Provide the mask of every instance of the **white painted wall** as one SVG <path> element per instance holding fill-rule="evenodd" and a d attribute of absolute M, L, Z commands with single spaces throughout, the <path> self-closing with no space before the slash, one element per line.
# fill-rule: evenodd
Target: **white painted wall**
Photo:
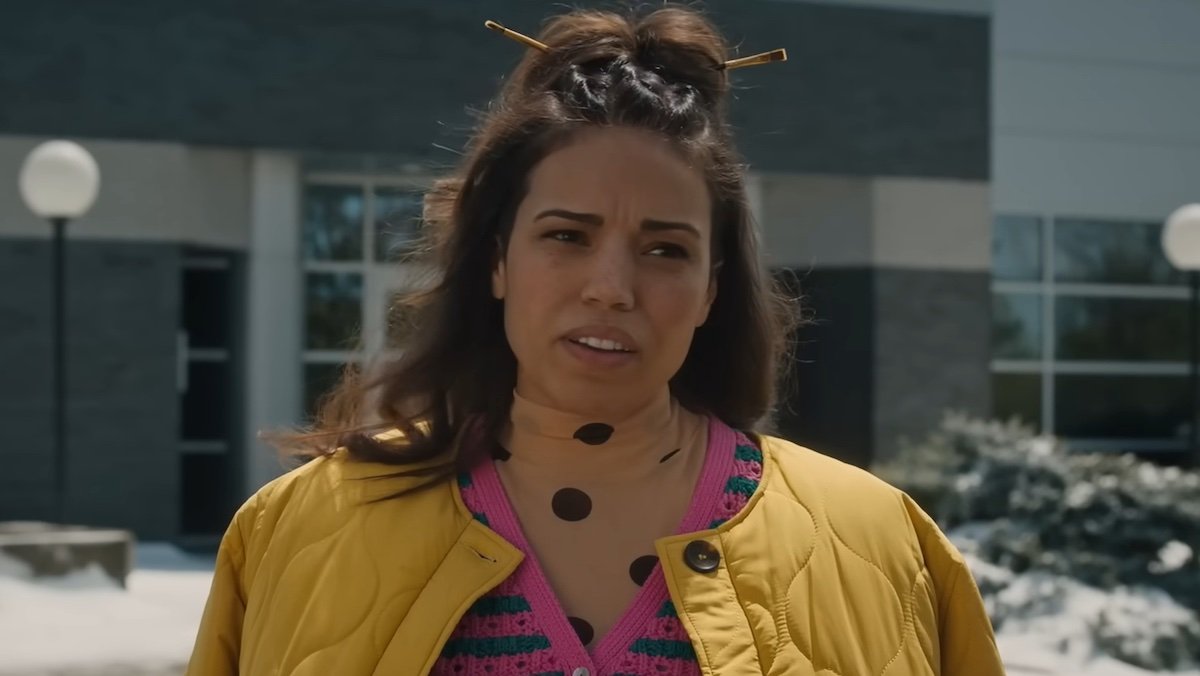
<path fill-rule="evenodd" d="M 889 268 L 953 271 L 989 271 L 991 267 L 991 238 L 990 185 L 975 181 L 934 180 L 889 177 L 874 179 L 872 189 L 874 220 L 873 225 L 872 260 L 875 266 Z"/>
<path fill-rule="evenodd" d="M 300 210 L 301 173 L 299 160 L 294 153 L 259 151 L 252 154 L 251 234 L 248 261 L 246 412 L 244 493 L 248 495 L 283 472 L 283 467 L 273 449 L 258 438 L 260 431 L 278 431 L 295 425 L 302 406 L 302 357 L 303 323 Z"/>
<path fill-rule="evenodd" d="M 1200 3 L 1195 0 L 997 0 L 993 14 L 993 206 L 997 212 L 1029 212 L 1118 218 L 1161 219 L 1182 203 L 1200 200 Z"/>
<path fill-rule="evenodd" d="M 70 236 L 88 239 L 158 241 L 180 242 L 242 249 L 248 245 L 250 222 L 250 153 L 245 150 L 191 147 L 181 144 L 79 139 L 75 138 L 95 156 L 101 172 L 100 193 L 90 213 L 70 226 Z M 0 236 L 49 237 L 50 228 L 28 211 L 20 197 L 16 182 L 26 155 L 46 138 L 23 136 L 0 136 Z"/>
<path fill-rule="evenodd" d="M 985 271 L 990 269 L 990 189 L 986 182 L 894 177 L 879 178 L 807 175 L 767 174 L 756 177 L 767 264 L 801 269 L 839 267 L 871 267 L 955 271 Z"/>
<path fill-rule="evenodd" d="M 789 267 L 804 271 L 812 268 L 838 266 L 870 266 L 872 233 L 871 179 L 862 177 L 768 174 L 759 176 L 761 209 L 760 226 L 763 230 L 763 251 L 767 264 L 772 267 Z"/>

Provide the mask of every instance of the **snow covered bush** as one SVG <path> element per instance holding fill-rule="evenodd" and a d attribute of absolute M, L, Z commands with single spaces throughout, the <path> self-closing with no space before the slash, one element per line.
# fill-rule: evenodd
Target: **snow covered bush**
<path fill-rule="evenodd" d="M 1191 666 L 1200 654 L 1200 624 L 1195 613 L 1181 607 L 1163 592 L 1156 590 L 1135 591 L 1127 588 L 1118 588 L 1107 596 L 1107 602 L 1096 614 L 1089 627 L 1097 644 L 1103 647 L 1106 653 L 1120 660 L 1154 671 L 1172 670 L 1181 666 Z"/>
<path fill-rule="evenodd" d="M 953 414 L 923 442 L 907 444 L 896 459 L 875 471 L 912 494 L 943 526 L 969 558 L 996 628 L 1064 612 L 1073 582 L 1108 592 L 1097 602 L 1077 608 L 1086 631 L 1072 641 L 1086 640 L 1111 657 L 1149 669 L 1174 669 L 1200 661 L 1200 560 L 1200 472 L 1157 466 L 1129 455 L 1070 453 L 1059 441 L 1037 435 L 1017 424 L 983 421 Z"/>

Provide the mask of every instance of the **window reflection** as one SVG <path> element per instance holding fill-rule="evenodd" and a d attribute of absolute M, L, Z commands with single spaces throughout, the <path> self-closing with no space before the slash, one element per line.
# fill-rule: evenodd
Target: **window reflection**
<path fill-rule="evenodd" d="M 306 417 L 311 418 L 315 416 L 322 400 L 340 380 L 344 365 L 335 363 L 309 363 L 304 366 L 304 408 Z"/>
<path fill-rule="evenodd" d="M 1066 375 L 1058 375 L 1055 383 L 1056 431 L 1062 436 L 1088 438 L 1186 438 L 1190 422 L 1189 401 L 1189 379 L 1185 376 Z"/>
<path fill-rule="evenodd" d="M 1059 297 L 1056 301 L 1056 356 L 1063 359 L 1120 361 L 1185 361 L 1189 359 L 1187 340 L 1189 311 L 1187 301 L 1163 299 L 1095 298 Z"/>
<path fill-rule="evenodd" d="M 1017 419 L 1036 430 L 1041 430 L 1043 422 L 1042 413 L 1042 376 L 1038 373 L 1029 374 L 1017 373 L 993 373 L 992 378 L 993 404 L 993 413 L 998 419 L 1005 420 Z"/>
<path fill-rule="evenodd" d="M 363 290 L 362 275 L 358 273 L 311 273 L 306 274 L 306 348 L 313 349 L 346 350 L 355 347 L 352 343 L 360 325 Z"/>
<path fill-rule="evenodd" d="M 1162 250 L 1161 239 L 1162 225 L 1153 223 L 1132 223 L 1087 219 L 1055 218 L 1055 276 L 1057 281 L 1123 284 L 1183 284 L 1183 275 L 1172 266 Z"/>
<path fill-rule="evenodd" d="M 1007 359 L 1039 359 L 1042 354 L 1042 299 L 1037 294 L 994 294 L 993 299 L 993 353 L 996 358 Z"/>
<path fill-rule="evenodd" d="M 377 188 L 374 194 L 375 224 L 375 259 L 380 262 L 396 262 L 402 260 L 406 254 L 410 253 L 418 242 L 423 202 L 421 193 L 410 189 L 388 188 Z"/>
<path fill-rule="evenodd" d="M 1016 281 L 1039 281 L 1042 276 L 1042 223 L 1040 217 L 1030 216 L 1001 215 L 996 217 L 993 226 L 993 274 L 996 279 Z"/>
<path fill-rule="evenodd" d="M 307 260 L 361 260 L 363 244 L 363 223 L 365 215 L 365 202 L 362 189 L 355 187 L 327 186 L 308 186 L 304 192 L 304 215 L 303 238 L 304 254 Z"/>

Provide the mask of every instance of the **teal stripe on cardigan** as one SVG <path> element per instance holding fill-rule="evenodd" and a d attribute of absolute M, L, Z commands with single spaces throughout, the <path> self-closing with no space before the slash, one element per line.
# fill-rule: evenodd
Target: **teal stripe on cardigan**
<path fill-rule="evenodd" d="M 532 636 L 512 636 L 481 638 L 464 638 L 452 639 L 445 644 L 442 654 L 447 657 L 467 656 L 482 658 L 512 656 L 527 654 L 550 648 L 550 642 L 547 637 L 540 635 Z"/>
<path fill-rule="evenodd" d="M 485 513 L 473 513 L 473 518 L 482 524 L 486 526 L 490 527 L 490 523 Z"/>
<path fill-rule="evenodd" d="M 758 449 L 752 446 L 737 446 L 735 450 L 735 459 L 743 461 L 753 462 L 761 464 L 763 459 L 762 452 Z"/>
<path fill-rule="evenodd" d="M 473 486 L 473 478 L 469 472 L 460 472 L 457 476 L 457 480 L 459 487 L 464 489 Z"/>
<path fill-rule="evenodd" d="M 735 493 L 747 496 L 752 495 L 757 488 L 759 482 L 739 476 L 735 476 L 730 478 L 725 487 L 725 492 L 730 493 Z"/>
<path fill-rule="evenodd" d="M 525 597 L 520 595 L 506 596 L 482 597 L 468 611 L 470 615 L 485 616 L 490 616 L 531 612 L 531 607 Z"/>
<path fill-rule="evenodd" d="M 694 660 L 696 656 L 693 648 L 690 642 L 684 641 L 661 639 L 648 639 L 644 638 L 634 641 L 630 648 L 631 652 L 655 657 Z"/>
<path fill-rule="evenodd" d="M 676 609 L 672 601 L 668 600 L 663 605 L 658 612 L 656 616 L 658 618 L 671 618 L 678 617 Z"/>

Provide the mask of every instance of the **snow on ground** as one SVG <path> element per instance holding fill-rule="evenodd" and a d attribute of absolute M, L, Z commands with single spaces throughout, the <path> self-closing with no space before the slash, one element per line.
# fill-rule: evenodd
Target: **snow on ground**
<path fill-rule="evenodd" d="M 211 580 L 212 558 L 187 555 L 166 544 L 139 544 L 136 551 L 136 569 L 128 578 L 128 590 L 124 590 L 96 567 L 51 580 L 31 581 L 28 569 L 20 562 L 0 555 L 0 676 L 161 676 L 181 674 L 192 647 Z"/>
<path fill-rule="evenodd" d="M 28 569 L 20 562 L 0 556 L 0 676 L 176 676 L 182 673 L 191 649 L 211 580 L 212 558 L 187 555 L 166 544 L 139 544 L 136 569 L 129 577 L 129 590 L 123 590 L 96 568 L 53 580 L 31 581 Z M 1093 658 L 1076 649 L 1061 655 L 1055 647 L 1079 631 L 1080 619 L 1099 602 L 1097 590 L 1073 587 L 1061 613 L 1005 628 L 997 640 L 1011 676 L 1144 676 L 1151 673 L 1108 658 Z M 1200 676 L 1200 671 L 1172 672 L 1178 676 Z"/>
<path fill-rule="evenodd" d="M 996 637 L 999 648 L 1004 657 L 1008 676 L 1147 676 L 1156 672 L 1149 672 L 1110 658 L 1100 657 L 1089 661 L 1057 654 L 1045 647 L 1045 637 L 1033 634 L 1020 634 L 1002 633 Z M 1200 672 L 1192 671 L 1158 672 L 1169 673 L 1173 676 L 1197 676 Z"/>

